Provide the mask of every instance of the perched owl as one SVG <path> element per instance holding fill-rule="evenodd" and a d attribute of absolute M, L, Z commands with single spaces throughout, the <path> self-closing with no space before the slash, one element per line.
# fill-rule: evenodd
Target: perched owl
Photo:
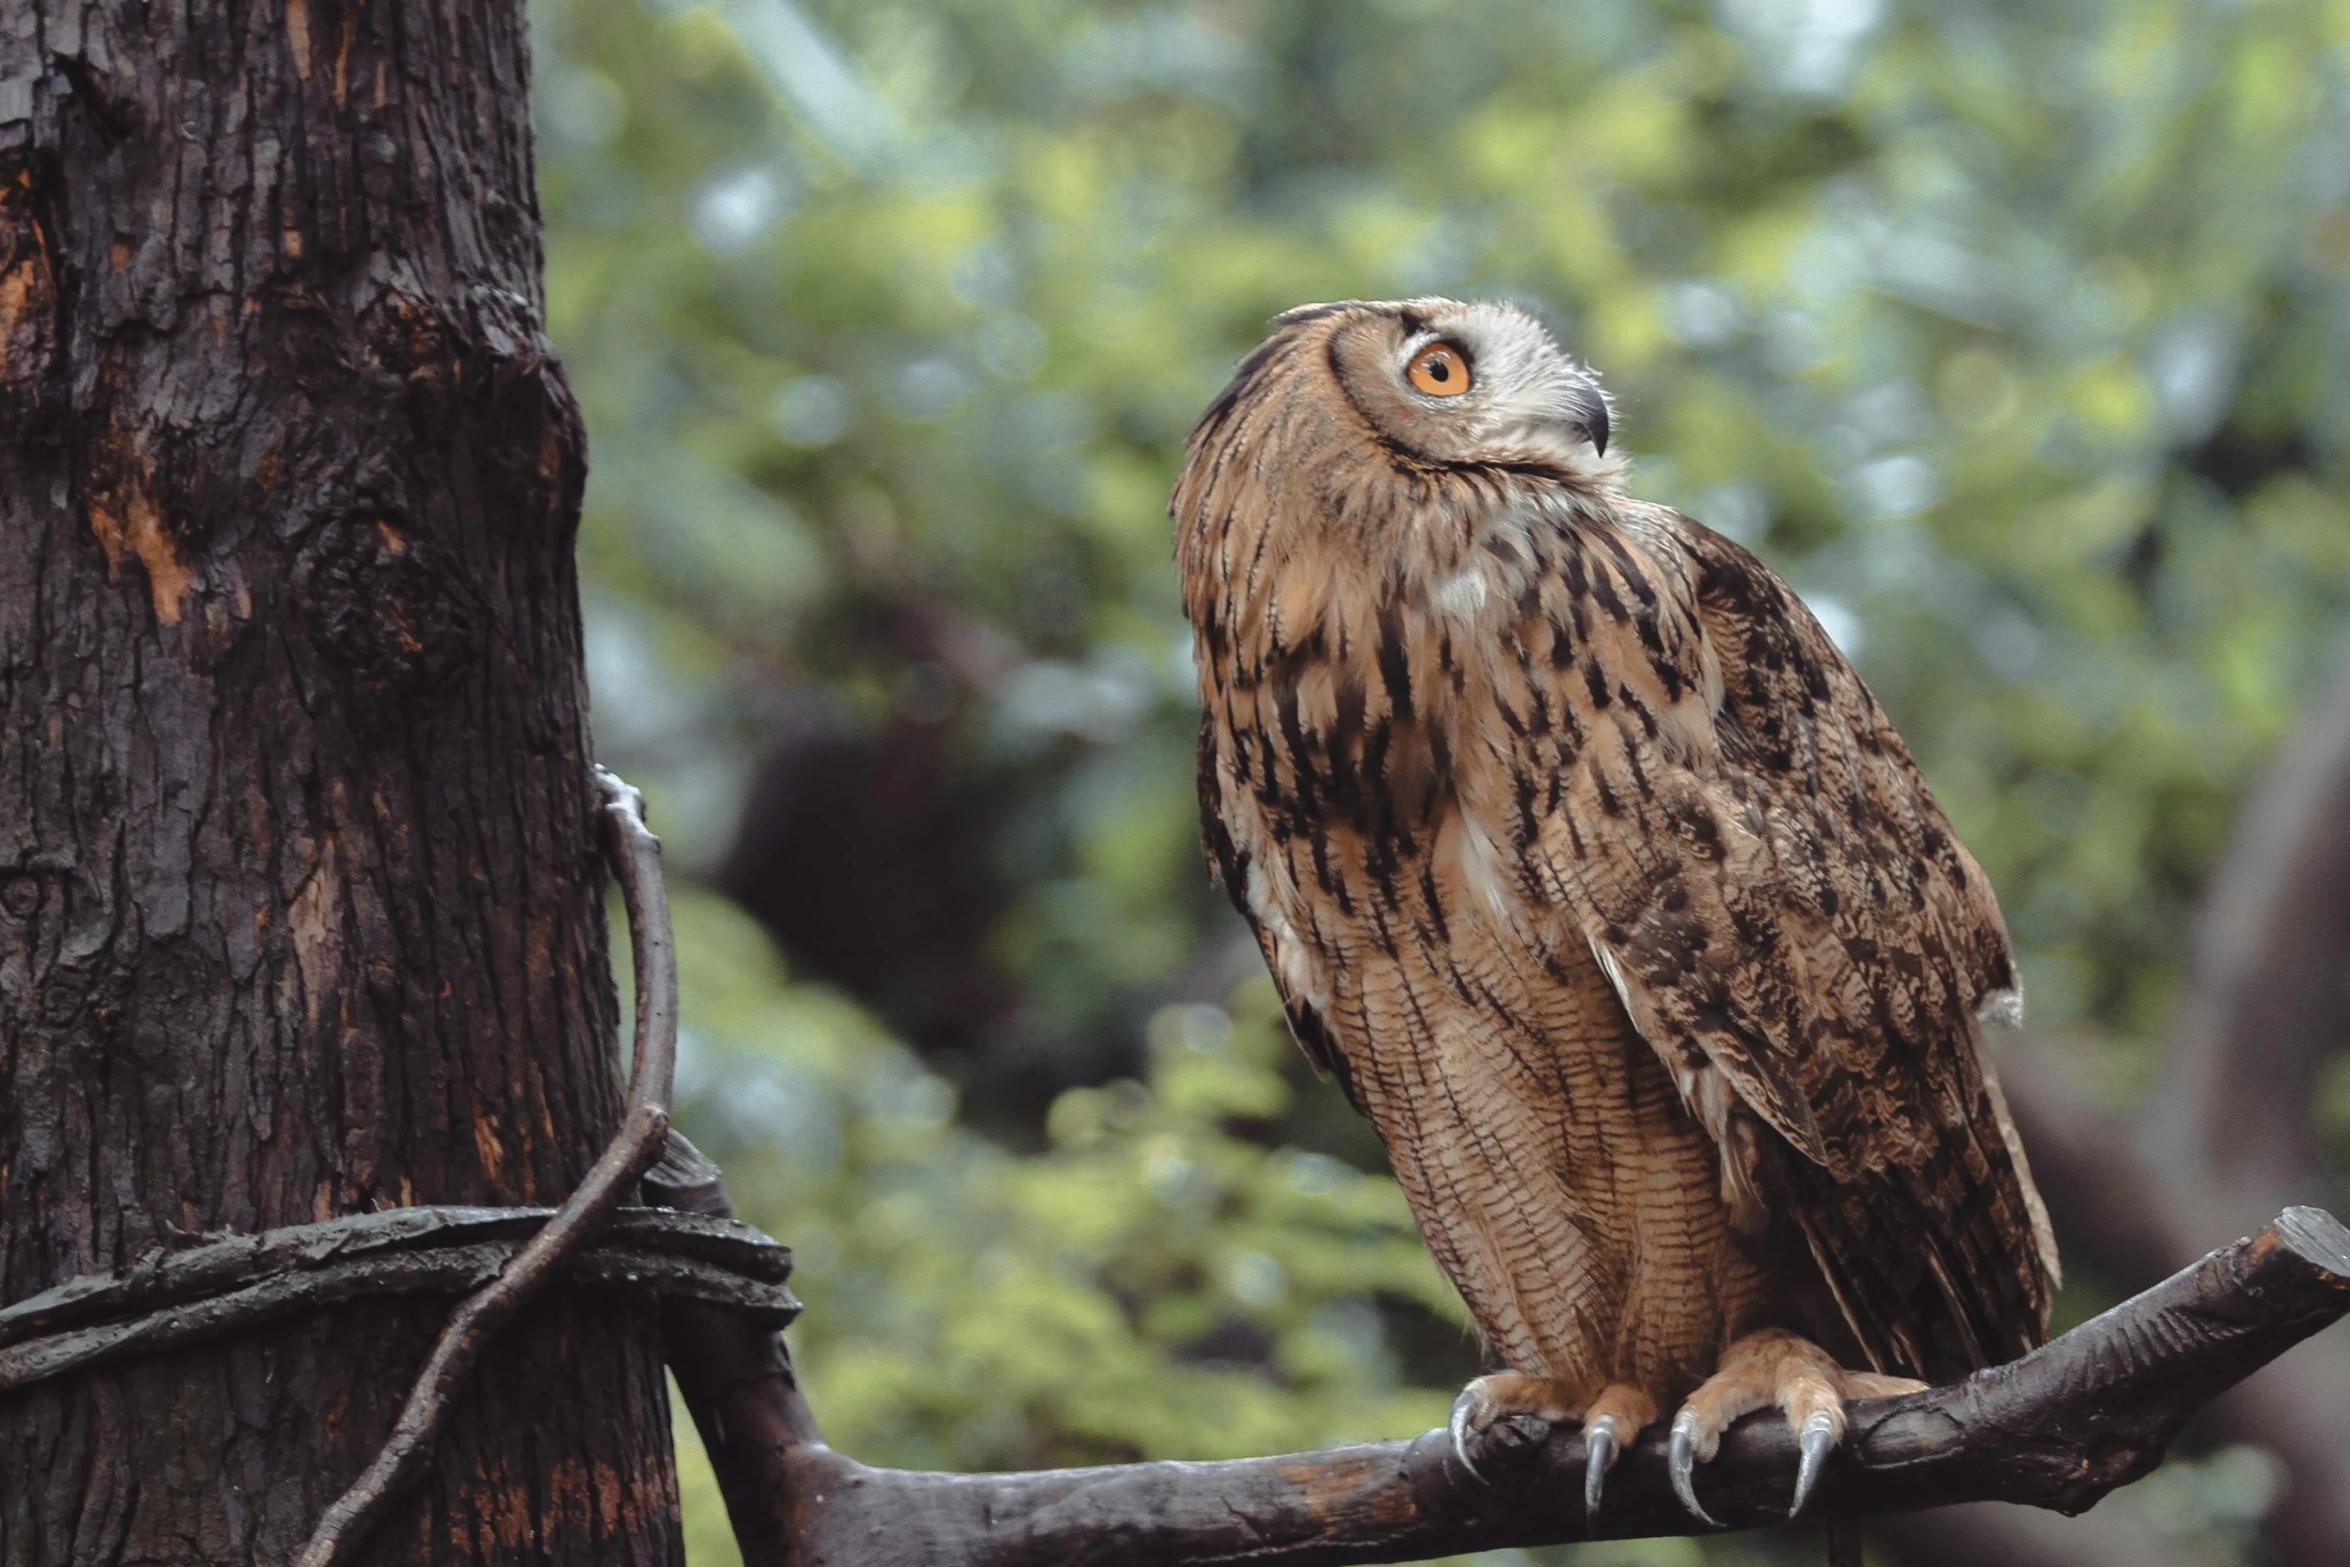
<path fill-rule="evenodd" d="M 1777 1406 L 1801 1439 L 1800 1509 L 1854 1399 L 1944 1380 L 2041 1343 L 2058 1268 L 2052 1235 L 1981 1037 L 1984 1024 L 2020 1019 L 2016 974 L 1995 897 L 1871 694 L 1810 613 L 1754 554 L 1682 515 L 1627 494 L 1600 386 L 1529 316 L 1508 306 L 1423 300 L 1302 306 L 1248 357 L 1193 432 L 1170 509 L 1204 705 L 1198 784 L 1210 860 L 1261 945 L 1299 1042 L 1378 1129 L 1425 1238 L 1506 1369 L 1471 1382 L 1453 1412 L 1455 1444 L 1508 1413 L 1579 1421 L 1588 1441 L 1586 1504 L 1595 1516 L 1613 1455 L 1669 1408 L 1674 1488 L 1701 1519 L 1693 1472 L 1742 1413 Z"/>

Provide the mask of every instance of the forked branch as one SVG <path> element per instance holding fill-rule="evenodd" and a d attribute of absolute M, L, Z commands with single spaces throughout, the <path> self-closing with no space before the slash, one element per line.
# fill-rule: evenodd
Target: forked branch
<path fill-rule="evenodd" d="M 1066 1567 L 1071 1564 L 1396 1562 L 1511 1546 L 1702 1532 L 1674 1499 L 1666 1477 L 1663 1429 L 1653 1427 L 1617 1466 L 1595 1536 L 1586 1533 L 1581 1507 L 1583 1443 L 1575 1430 L 1504 1431 L 1475 1457 L 1491 1484 L 1464 1473 L 1445 1434 L 1280 1457 L 975 1476 L 871 1469 L 824 1446 L 776 1337 L 682 1300 L 666 1308 L 669 1358 L 710 1451 L 750 1567 Z M 2076 1513 L 2155 1466 L 2184 1422 L 2215 1395 L 2350 1310 L 2350 1232 L 2323 1210 L 2293 1207 L 2269 1225 L 2023 1358 L 1953 1386 L 1854 1406 L 1848 1443 L 1832 1461 L 1809 1515 L 1843 1519 L 1969 1501 L 2002 1500 Z M 1765 1414 L 1735 1426 L 1698 1481 L 1706 1508 L 1736 1528 L 1781 1522 L 1798 1457 L 1784 1422 Z M 671 1155 L 647 1182 L 663 1200 L 713 1214 L 727 1211 L 716 1168 L 673 1137 Z"/>

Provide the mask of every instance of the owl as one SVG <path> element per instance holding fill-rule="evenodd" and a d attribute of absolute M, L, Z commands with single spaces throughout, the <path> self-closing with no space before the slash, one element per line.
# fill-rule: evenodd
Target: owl
<path fill-rule="evenodd" d="M 1870 692 L 1812 614 L 1753 553 L 1674 510 L 1630 496 L 1598 379 L 1518 308 L 1435 300 L 1307 305 L 1282 315 L 1193 430 L 1170 509 L 1204 712 L 1197 763 L 1202 823 L 1212 869 L 1255 933 L 1300 1044 L 1378 1130 L 1420 1229 L 1501 1368 L 1470 1383 L 1453 1408 L 1456 1448 L 1504 1415 L 1579 1422 L 1587 1442 L 1585 1501 L 1594 1522 L 1614 1455 L 1668 1410 L 1672 1485 L 1701 1520 L 1696 1473 L 1741 1414 L 1776 1407 L 1800 1440 L 1797 1512 L 1844 1431 L 1846 1402 L 1948 1379 L 2041 1343 L 2059 1270 L 2053 1239 L 1983 1039 L 1986 1025 L 2020 1022 L 2020 989 L 1996 898 Z"/>

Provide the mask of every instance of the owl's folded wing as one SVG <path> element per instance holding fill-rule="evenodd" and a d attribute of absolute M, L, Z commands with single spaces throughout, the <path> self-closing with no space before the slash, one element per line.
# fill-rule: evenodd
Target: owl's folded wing
<path fill-rule="evenodd" d="M 1763 1171 L 1772 1208 L 1798 1223 L 1857 1336 L 1877 1359 L 1934 1373 L 1965 1359 L 2001 1358 L 2038 1341 L 2057 1264 L 2046 1221 L 1979 1041 L 1978 1010 L 2012 1004 L 2015 981 L 2005 931 L 1987 881 L 1950 830 L 1897 734 L 1817 621 L 1753 555 L 1685 519 L 1670 519 L 1678 569 L 1653 576 L 1686 587 L 1679 623 L 1696 634 L 1658 638 L 1630 625 L 1593 627 L 1596 658 L 1616 632 L 1625 659 L 1653 672 L 1661 655 L 1687 664 L 1665 683 L 1702 694 L 1677 715 L 1709 712 L 1710 732 L 1687 744 L 1651 722 L 1627 720 L 1631 690 L 1568 768 L 1564 797 L 1539 837 L 1547 873 L 1575 913 L 1643 1035 L 1686 1086 L 1711 1067 L 1799 1155 Z"/>

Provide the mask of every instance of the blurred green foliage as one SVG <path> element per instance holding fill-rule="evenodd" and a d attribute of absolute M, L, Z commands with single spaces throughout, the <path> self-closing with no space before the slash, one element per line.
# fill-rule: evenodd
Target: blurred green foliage
<path fill-rule="evenodd" d="M 1443 1419 L 1450 1392 L 1406 1385 L 1386 1345 L 1377 1300 L 1405 1303 L 1457 1325 L 1466 1318 L 1425 1254 L 1394 1184 L 1326 1156 L 1228 1136 L 1226 1122 L 1278 1115 L 1288 1102 L 1290 1044 L 1272 1012 L 1269 981 L 1253 981 L 1244 1027 L 1216 1006 L 1167 1007 L 1152 1021 L 1148 1078 L 1066 1091 L 1051 1107 L 1049 1153 L 1016 1157 L 953 1124 L 954 1093 L 837 997 L 788 983 L 763 932 L 724 900 L 688 892 L 676 909 L 688 1018 L 679 1094 L 741 1201 L 795 1247 L 798 1288 L 814 1304 L 803 1354 L 830 1434 L 869 1460 L 919 1467 L 1034 1467 L 1158 1456 L 1235 1456 L 1420 1430 Z"/>
<path fill-rule="evenodd" d="M 1144 5 L 1035 0 L 540 0 L 537 99 L 552 329 L 588 415 L 594 463 L 582 540 L 599 749 L 650 794 L 676 864 L 713 875 L 740 831 L 751 770 L 808 709 L 845 734 L 934 725 L 956 777 L 1007 800 L 985 850 L 1002 890 L 978 946 L 1017 1002 L 960 1055 L 919 1058 L 850 996 L 792 977 L 759 927 L 711 893 L 679 898 L 690 1033 L 684 1123 L 725 1165 L 743 1211 L 799 1248 L 808 1316 L 793 1336 L 828 1432 L 869 1460 L 958 1467 L 1237 1453 L 1407 1432 L 1434 1421 L 1474 1356 L 1373 1149 L 1280 1040 L 1269 993 L 1200 868 L 1191 821 L 1191 686 L 1163 507 L 1186 427 L 1275 311 L 1315 297 L 1506 294 L 1532 305 L 1609 378 L 1638 488 L 1753 544 L 1798 586 L 1861 664 L 2004 896 L 2038 1020 L 2093 1043 L 2125 1088 L 2165 1019 L 2183 916 L 2225 842 L 2234 803 L 2330 664 L 2350 598 L 2350 2 L 1721 0 L 1712 7 L 1613 0 L 1209 0 Z M 967 656 L 890 631 L 910 610 L 948 618 Z M 690 1511 L 698 1561 L 727 1559 L 705 1478 Z M 1028 1120 L 957 1116 L 1018 1080 Z M 2190 1532 L 2225 1501 L 2165 1514 Z M 1693 1545 L 1619 1560 L 1697 1561 Z"/>

